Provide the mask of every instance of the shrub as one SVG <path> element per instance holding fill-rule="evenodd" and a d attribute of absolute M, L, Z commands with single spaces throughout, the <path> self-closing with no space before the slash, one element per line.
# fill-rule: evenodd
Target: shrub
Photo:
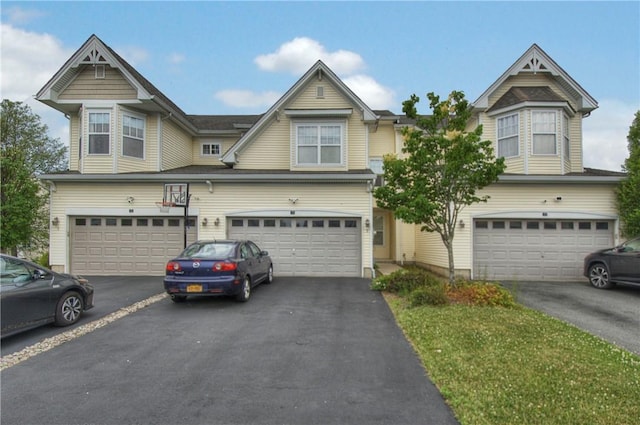
<path fill-rule="evenodd" d="M 407 295 L 418 288 L 442 285 L 442 280 L 434 276 L 425 270 L 416 267 L 400 269 L 388 275 L 380 276 L 373 280 L 371 285 L 371 289 L 381 291 L 386 291 L 403 295 Z"/>
<path fill-rule="evenodd" d="M 510 292 L 498 284 L 485 282 L 458 282 L 457 287 L 448 287 L 447 291 L 447 295 L 452 302 L 469 305 L 484 306 L 492 306 L 513 307 L 517 305 Z"/>
<path fill-rule="evenodd" d="M 436 306 L 449 304 L 449 300 L 445 289 L 445 285 L 435 285 L 418 288 L 409 294 L 409 302 L 412 307 L 416 307 L 424 305 L 429 305 Z"/>

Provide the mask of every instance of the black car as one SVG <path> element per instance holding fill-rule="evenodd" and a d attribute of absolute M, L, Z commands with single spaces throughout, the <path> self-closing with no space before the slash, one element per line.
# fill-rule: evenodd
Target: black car
<path fill-rule="evenodd" d="M 93 299 L 94 289 L 85 279 L 67 274 L 57 273 L 25 260 L 2 254 L 0 260 L 1 334 L 2 338 L 46 324 L 53 323 L 58 326 L 67 326 L 77 322 L 83 312 L 93 307 Z"/>
<path fill-rule="evenodd" d="M 584 275 L 589 278 L 590 283 L 595 287 L 601 289 L 609 289 L 617 283 L 634 284 L 640 284 L 640 238 L 636 238 L 628 241 L 616 247 L 598 251 L 588 255 L 584 261 Z"/>
<path fill-rule="evenodd" d="M 253 241 L 231 240 L 213 240 L 211 241 L 198 241 L 188 246 L 178 257 L 171 260 L 167 263 L 164 281 L 164 288 L 174 302 L 184 302 L 189 295 L 210 296 L 235 296 L 238 301 L 245 302 L 250 298 L 251 288 L 261 283 L 271 283 L 273 279 L 273 263 L 267 251 L 262 251 Z"/>

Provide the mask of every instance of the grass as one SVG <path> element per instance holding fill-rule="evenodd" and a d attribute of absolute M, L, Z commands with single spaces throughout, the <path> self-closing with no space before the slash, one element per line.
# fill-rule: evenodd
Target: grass
<path fill-rule="evenodd" d="M 438 387 L 462 425 L 545 424 L 631 425 L 640 423 L 640 357 L 542 313 L 519 306 L 512 308 L 452 304 L 447 306 L 427 306 L 411 307 L 408 298 L 385 292 L 385 297 L 400 327 L 414 347 L 431 379 Z"/>

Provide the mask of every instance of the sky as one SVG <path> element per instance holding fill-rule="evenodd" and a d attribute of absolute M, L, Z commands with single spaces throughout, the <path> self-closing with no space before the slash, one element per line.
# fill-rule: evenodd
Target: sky
<path fill-rule="evenodd" d="M 49 128 L 49 136 L 68 144 L 68 122 L 62 114 L 34 100 L 34 96 L 84 42 L 94 33 L 188 114 L 259 114 L 265 112 L 320 58 L 372 109 L 387 109 L 400 115 L 403 101 L 416 93 L 422 100 L 418 112 L 429 113 L 425 94 L 431 91 L 445 98 L 453 89 L 463 91 L 469 101 L 473 102 L 494 82 L 535 42 L 598 102 L 599 108 L 583 121 L 584 167 L 619 171 L 628 153 L 627 135 L 635 114 L 640 108 L 640 2 L 548 1 L 527 2 L 519 1 L 446 1 L 373 2 L 351 1 L 295 2 L 273 1 L 251 2 L 237 1 L 68 1 L 1 1 L 0 6 L 0 94 L 3 99 L 26 102 Z"/>

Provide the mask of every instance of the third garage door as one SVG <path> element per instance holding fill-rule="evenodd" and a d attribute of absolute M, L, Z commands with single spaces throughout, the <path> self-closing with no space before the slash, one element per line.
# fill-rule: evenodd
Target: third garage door
<path fill-rule="evenodd" d="M 228 220 L 229 239 L 248 239 L 254 241 L 264 250 L 268 250 L 274 262 L 274 273 L 279 276 L 344 276 L 361 277 L 361 220 L 356 218 L 265 218 L 233 218 Z"/>
<path fill-rule="evenodd" d="M 582 279 L 583 260 L 586 254 L 613 245 L 613 221 L 579 220 L 524 220 L 502 219 L 474 220 L 474 275 L 476 279 L 557 281 Z"/>

